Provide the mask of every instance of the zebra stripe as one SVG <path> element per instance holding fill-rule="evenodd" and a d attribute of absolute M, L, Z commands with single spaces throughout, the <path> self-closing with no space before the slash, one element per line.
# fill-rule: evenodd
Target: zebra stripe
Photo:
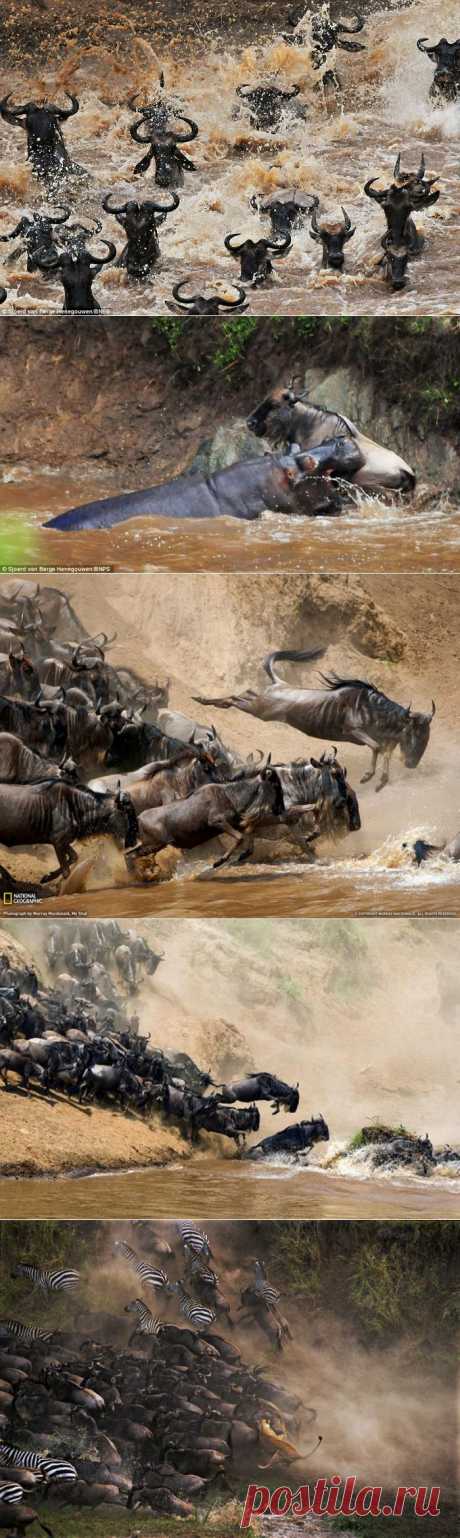
<path fill-rule="evenodd" d="M 116 1241 L 114 1248 L 121 1251 L 125 1258 L 130 1262 L 131 1268 L 143 1283 L 157 1290 L 168 1289 L 170 1285 L 168 1277 L 163 1269 L 153 1267 L 143 1261 L 139 1260 L 134 1250 L 124 1241 Z"/>
<path fill-rule="evenodd" d="M 45 1457 L 32 1450 L 26 1450 L 0 1442 L 0 1461 L 8 1466 L 26 1469 L 42 1477 L 43 1481 L 47 1483 L 52 1482 L 74 1483 L 77 1479 L 77 1471 L 71 1463 L 65 1460 Z"/>
<path fill-rule="evenodd" d="M 179 1303 L 180 1311 L 184 1318 L 198 1330 L 209 1327 L 216 1320 L 216 1313 L 211 1309 L 196 1305 L 186 1292 L 180 1281 L 177 1285 L 177 1290 L 180 1301 Z"/>
<path fill-rule="evenodd" d="M 125 1307 L 125 1312 L 130 1313 L 135 1313 L 137 1316 L 137 1321 L 134 1332 L 130 1338 L 133 1339 L 136 1334 L 141 1334 L 151 1336 L 158 1338 L 163 1331 L 164 1326 L 158 1316 L 154 1316 L 146 1305 L 139 1299 L 135 1299 Z"/>
<path fill-rule="evenodd" d="M 8 1505 L 14 1505 L 18 1504 L 23 1500 L 24 1492 L 21 1486 L 17 1484 L 6 1484 L 0 1487 L 0 1503 Z"/>
<path fill-rule="evenodd" d="M 52 1291 L 70 1291 L 75 1290 L 79 1287 L 81 1280 L 80 1272 L 73 1270 L 45 1270 L 32 1263 L 19 1263 L 12 1273 L 14 1278 L 23 1277 L 32 1281 L 33 1287 L 41 1291 L 45 1294 Z"/>
<path fill-rule="evenodd" d="M 3 1331 L 15 1338 L 25 1343 L 42 1342 L 46 1343 L 53 1339 L 54 1331 L 44 1331 L 37 1327 L 26 1325 L 19 1321 L 10 1319 L 0 1319 L 0 1339 Z"/>
<path fill-rule="evenodd" d="M 178 1231 L 183 1244 L 184 1248 L 196 1255 L 203 1255 L 207 1259 L 212 1257 L 212 1252 L 208 1238 L 206 1234 L 185 1221 L 182 1221 L 177 1224 Z"/>

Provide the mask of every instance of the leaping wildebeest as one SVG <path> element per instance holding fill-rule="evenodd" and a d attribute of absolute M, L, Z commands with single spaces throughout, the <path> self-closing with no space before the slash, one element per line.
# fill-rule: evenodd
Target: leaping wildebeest
<path fill-rule="evenodd" d="M 313 450 L 330 441 L 339 444 L 351 440 L 359 451 L 361 458 L 356 468 L 349 471 L 349 479 L 358 486 L 374 491 L 379 487 L 413 491 L 416 484 L 415 472 L 396 453 L 379 445 L 367 436 L 347 417 L 326 407 L 321 407 L 310 400 L 308 390 L 300 392 L 288 387 L 274 389 L 251 413 L 247 422 L 248 428 L 258 437 L 265 437 L 273 445 L 283 445 L 295 452 L 296 445 L 303 450 Z"/>
<path fill-rule="evenodd" d="M 316 647 L 305 651 L 281 650 L 271 652 L 264 660 L 263 665 L 271 682 L 269 687 L 260 693 L 253 690 L 217 698 L 196 697 L 200 703 L 223 709 L 236 708 L 264 720 L 286 723 L 308 736 L 371 747 L 372 766 L 362 777 L 361 784 L 369 781 L 375 774 L 379 757 L 383 754 L 383 772 L 375 790 L 381 790 L 389 781 L 391 756 L 398 746 L 406 768 L 416 768 L 428 746 L 431 726 L 436 707 L 433 700 L 430 713 L 417 712 L 390 699 L 372 683 L 354 678 L 341 678 L 334 674 L 322 677 L 323 687 L 319 689 L 295 689 L 275 673 L 273 663 L 278 660 L 298 662 L 309 661 L 324 655 L 326 649 Z"/>

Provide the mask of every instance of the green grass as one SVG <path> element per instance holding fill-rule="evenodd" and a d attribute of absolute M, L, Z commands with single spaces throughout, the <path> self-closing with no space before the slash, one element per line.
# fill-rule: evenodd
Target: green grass
<path fill-rule="evenodd" d="M 69 1505 L 44 1504 L 38 1507 L 40 1519 L 53 1530 L 54 1538 L 129 1538 L 136 1532 L 143 1538 L 177 1538 L 183 1534 L 185 1538 L 223 1538 L 235 1538 L 241 1533 L 237 1524 L 223 1525 L 208 1524 L 205 1520 L 187 1520 L 150 1515 L 143 1511 L 129 1511 L 116 1507 L 93 1512 L 87 1508 L 78 1510 Z"/>

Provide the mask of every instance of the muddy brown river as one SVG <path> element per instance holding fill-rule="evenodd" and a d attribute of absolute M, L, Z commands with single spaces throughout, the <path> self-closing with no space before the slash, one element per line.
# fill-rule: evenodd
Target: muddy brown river
<path fill-rule="evenodd" d="M 437 497 L 423 485 L 410 500 L 388 496 L 384 499 L 356 492 L 356 504 L 348 508 L 337 518 L 305 518 L 268 512 L 252 523 L 229 518 L 213 520 L 136 519 L 108 530 L 64 535 L 41 528 L 53 515 L 90 500 L 112 495 L 114 488 L 107 471 L 83 480 L 63 474 L 34 474 L 19 465 L 0 487 L 0 515 L 2 522 L 1 569 L 103 570 L 246 571 L 314 570 L 319 571 L 451 571 L 460 569 L 460 509 L 445 496 Z"/>
<path fill-rule="evenodd" d="M 166 71 L 166 91 L 181 110 L 198 122 L 199 134 L 190 149 L 195 171 L 186 173 L 179 206 L 160 229 L 161 256 L 148 282 L 129 279 L 121 268 L 110 264 L 95 281 L 95 295 L 105 314 L 169 314 L 173 282 L 189 277 L 192 292 L 204 292 L 210 283 L 229 296 L 240 266 L 226 251 L 223 238 L 234 231 L 255 238 L 271 232 L 267 219 L 251 210 L 250 196 L 292 189 L 318 195 L 321 218 L 338 216 L 343 204 L 357 230 L 348 247 L 344 274 L 321 270 L 321 250 L 310 237 L 308 224 L 294 233 L 292 247 L 265 286 L 249 290 L 249 310 L 256 315 L 402 315 L 458 313 L 460 293 L 458 143 L 460 110 L 457 104 L 438 107 L 428 100 L 434 66 L 416 48 L 417 37 L 433 34 L 432 0 L 414 0 L 413 5 L 375 13 L 366 21 L 366 53 L 328 55 L 328 64 L 337 62 L 343 87 L 338 109 L 329 117 L 307 49 L 286 44 L 273 28 L 259 29 L 254 16 L 251 45 L 223 36 L 205 20 L 194 41 L 184 48 L 172 25 L 170 47 L 159 58 L 153 29 L 103 26 L 94 46 L 68 47 L 61 64 L 41 71 L 40 81 L 52 95 L 67 88 L 80 96 L 80 112 L 64 126 L 68 149 L 87 174 L 67 179 L 65 195 L 80 218 L 94 222 L 101 216 L 101 198 L 109 191 L 117 202 L 157 193 L 160 202 L 169 203 L 168 194 L 155 187 L 151 172 L 137 177 L 133 171 L 142 153 L 129 136 L 134 117 L 125 102 L 137 90 L 141 101 L 153 99 L 161 65 Z M 364 182 L 371 176 L 388 186 L 396 156 L 401 149 L 404 168 L 416 168 L 423 150 L 430 176 L 440 177 L 441 198 L 417 220 L 427 244 L 420 258 L 411 262 L 407 288 L 395 294 L 385 283 L 378 268 L 385 225 L 380 208 L 363 194 Z M 25 162 L 23 134 L 2 122 L 0 140 L 1 234 L 12 227 L 12 219 L 25 207 L 43 204 L 43 189 L 35 183 Z M 28 272 L 13 244 L 2 271 L 9 294 L 3 313 L 55 313 L 62 309 L 63 292 L 56 279 Z M 249 113 L 236 96 L 236 86 L 268 79 L 289 87 L 299 85 L 301 94 L 272 133 L 251 127 Z M 30 98 L 34 87 L 32 61 L 11 73 L 10 89 Z M 452 0 L 437 0 L 435 31 L 451 36 Z M 115 217 L 103 213 L 101 238 L 114 239 L 119 255 L 125 240 Z"/>
<path fill-rule="evenodd" d="M 411 1177 L 404 1180 L 345 1177 L 315 1169 L 291 1171 L 274 1166 L 269 1169 L 223 1159 L 157 1169 L 135 1170 L 79 1178 L 13 1179 L 0 1180 L 0 1218 L 96 1218 L 117 1219 L 138 1217 L 170 1219 L 176 1215 L 203 1219 L 220 1218 L 270 1220 L 435 1220 L 460 1219 L 460 1179 Z"/>

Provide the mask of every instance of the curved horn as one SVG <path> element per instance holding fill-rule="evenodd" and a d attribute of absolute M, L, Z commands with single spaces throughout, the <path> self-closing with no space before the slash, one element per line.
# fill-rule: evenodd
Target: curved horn
<path fill-rule="evenodd" d="M 183 287 L 187 279 L 185 279 L 180 282 L 173 285 L 172 292 L 174 299 L 181 305 L 185 306 L 192 305 L 195 301 L 196 296 L 186 297 L 181 297 L 180 291 Z"/>
<path fill-rule="evenodd" d="M 245 100 L 244 92 L 254 90 L 254 87 L 249 83 L 246 82 L 236 87 L 236 94 L 244 100 Z"/>
<path fill-rule="evenodd" d="M 422 150 L 419 166 L 416 175 L 416 179 L 423 182 L 426 166 L 424 153 Z"/>
<path fill-rule="evenodd" d="M 281 245 L 274 241 L 270 240 L 266 242 L 268 248 L 272 250 L 276 255 L 281 256 L 287 253 L 292 245 L 292 239 L 289 233 Z"/>
<path fill-rule="evenodd" d="M 130 126 L 129 131 L 131 138 L 136 142 L 143 144 L 150 142 L 153 134 L 153 129 L 144 137 L 140 136 L 138 131 L 141 126 L 145 125 L 145 120 L 144 118 Z"/>
<path fill-rule="evenodd" d="M 180 202 L 179 195 L 171 190 L 171 196 L 172 200 L 169 206 L 155 202 L 154 200 L 149 199 L 145 205 L 154 212 L 168 214 L 179 206 Z"/>
<path fill-rule="evenodd" d="M 125 211 L 127 207 L 126 201 L 124 204 L 117 207 L 110 206 L 110 193 L 105 195 L 102 201 L 102 208 L 108 213 L 116 216 L 116 215 Z"/>
<path fill-rule="evenodd" d="M 185 134 L 179 134 L 174 131 L 174 139 L 177 144 L 189 142 L 197 137 L 199 132 L 198 125 L 192 120 L 182 115 L 179 120 L 189 125 L 190 132 Z"/>
<path fill-rule="evenodd" d="M 297 96 L 300 92 L 300 85 L 294 85 L 290 91 L 286 91 L 280 92 L 284 100 L 290 100 Z"/>
<path fill-rule="evenodd" d="M 429 54 L 430 48 L 434 45 L 430 45 L 427 49 L 423 44 L 428 43 L 428 37 L 423 37 L 417 40 L 417 49 L 423 53 Z"/>
<path fill-rule="evenodd" d="M 227 250 L 233 254 L 237 254 L 242 248 L 243 241 L 239 247 L 233 246 L 229 243 L 239 237 L 240 232 L 234 232 L 224 238 L 224 244 Z"/>
<path fill-rule="evenodd" d="M 367 196 L 379 202 L 382 202 L 385 196 L 385 192 L 377 192 L 372 184 L 379 178 L 375 176 L 365 182 L 364 191 Z"/>
<path fill-rule="evenodd" d="M 68 109 L 61 109 L 53 106 L 52 111 L 61 121 L 67 120 L 70 116 L 74 115 L 78 112 L 80 104 L 78 98 L 71 93 L 66 91 L 65 94 L 71 103 L 71 107 Z"/>
<path fill-rule="evenodd" d="M 52 225 L 60 226 L 65 223 L 70 216 L 71 210 L 64 207 L 64 213 L 54 217 L 48 216 Z"/>
<path fill-rule="evenodd" d="M 395 162 L 393 174 L 395 179 L 399 178 L 401 165 L 401 155 L 399 151 L 397 158 Z"/>
<path fill-rule="evenodd" d="M 436 705 L 433 699 L 432 701 L 431 719 L 433 719 L 435 715 L 436 711 Z"/>
<path fill-rule="evenodd" d="M 30 103 L 26 103 L 20 106 L 15 107 L 11 107 L 7 105 L 9 103 L 11 93 L 8 93 L 5 97 L 0 100 L 0 113 L 6 116 L 11 121 L 27 112 Z"/>
<path fill-rule="evenodd" d="M 315 199 L 315 202 L 311 211 L 310 218 L 311 216 L 310 234 L 313 239 L 320 242 L 321 240 L 321 236 L 317 221 L 317 211 L 319 203 L 319 199 Z"/>
<path fill-rule="evenodd" d="M 352 226 L 352 222 L 345 208 L 341 205 L 344 222 L 347 233 L 353 230 L 354 231 Z"/>
<path fill-rule="evenodd" d="M 89 252 L 89 255 L 93 263 L 100 267 L 105 264 L 113 260 L 116 255 L 116 245 L 112 242 L 105 240 L 101 241 L 107 248 L 108 254 L 105 258 L 96 256 Z"/>

